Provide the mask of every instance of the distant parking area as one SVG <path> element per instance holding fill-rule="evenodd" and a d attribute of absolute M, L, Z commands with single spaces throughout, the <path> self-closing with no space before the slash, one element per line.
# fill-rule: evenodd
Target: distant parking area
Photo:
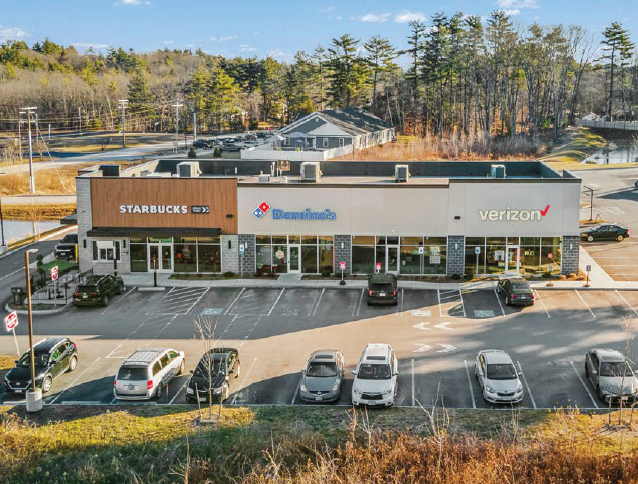
<path fill-rule="evenodd" d="M 622 321 L 638 316 L 638 291 L 536 291 L 536 305 L 525 308 L 509 308 L 492 290 L 399 290 L 397 306 L 368 306 L 364 289 L 174 288 L 163 293 L 140 292 L 133 287 L 105 308 L 72 308 L 63 314 L 35 317 L 36 340 L 53 335 L 66 335 L 78 344 L 79 362 L 76 371 L 59 376 L 44 402 L 57 405 L 113 403 L 113 379 L 121 362 L 137 348 L 169 347 L 186 352 L 186 373 L 174 379 L 161 399 L 147 404 L 183 404 L 189 374 L 204 353 L 204 344 L 197 337 L 194 321 L 203 319 L 213 323 L 213 345 L 238 348 L 242 369 L 227 403 L 232 405 L 271 404 L 303 405 L 298 396 L 302 369 L 310 353 L 318 349 L 341 349 L 345 355 L 347 372 L 338 404 L 349 405 L 353 370 L 365 345 L 371 342 L 391 343 L 399 359 L 397 406 L 440 406 L 452 408 L 496 408 L 484 401 L 474 373 L 474 360 L 478 349 L 497 348 L 508 351 L 522 375 L 526 395 L 520 407 L 537 408 L 567 407 L 594 408 L 601 406 L 584 373 L 584 354 L 589 347 L 600 346 L 624 349 L 626 336 Z M 0 354 L 16 354 L 12 335 L 0 335 Z M 1 392 L 0 403 L 21 404 L 24 397 Z M 20 349 L 26 348 L 25 324 L 18 327 Z M 631 358 L 636 358 L 633 340 Z"/>
<path fill-rule="evenodd" d="M 583 243 L 582 245 L 600 266 L 616 281 L 634 281 L 638 280 L 638 241 L 633 237 L 622 242 L 603 242 Z"/>

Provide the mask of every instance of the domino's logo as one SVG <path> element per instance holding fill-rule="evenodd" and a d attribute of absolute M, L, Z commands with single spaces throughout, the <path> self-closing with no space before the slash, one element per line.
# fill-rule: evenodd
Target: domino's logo
<path fill-rule="evenodd" d="M 264 201 L 253 211 L 253 215 L 258 219 L 261 219 L 270 209 L 270 205 Z"/>

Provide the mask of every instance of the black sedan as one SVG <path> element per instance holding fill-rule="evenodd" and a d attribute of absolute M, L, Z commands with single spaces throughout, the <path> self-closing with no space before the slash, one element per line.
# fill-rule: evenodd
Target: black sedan
<path fill-rule="evenodd" d="M 589 227 L 581 231 L 580 237 L 588 242 L 592 242 L 596 240 L 614 240 L 621 241 L 630 236 L 629 229 L 617 224 L 611 223 L 609 224 L 600 224 Z"/>
<path fill-rule="evenodd" d="M 41 388 L 43 393 L 50 391 L 54 378 L 68 371 L 73 371 L 77 368 L 78 357 L 77 346 L 68 338 L 45 338 L 34 345 L 35 383 L 37 388 Z M 32 387 L 30 363 L 30 354 L 28 350 L 16 362 L 16 366 L 4 377 L 4 386 L 7 393 L 22 394 Z"/>
<path fill-rule="evenodd" d="M 217 401 L 222 402 L 227 399 L 240 373 L 240 364 L 238 350 L 234 348 L 214 348 L 203 355 L 195 370 L 190 372 L 192 375 L 188 383 L 186 391 L 186 400 L 190 403 L 198 402 Z"/>
<path fill-rule="evenodd" d="M 368 305 L 377 304 L 386 304 L 397 305 L 397 277 L 393 274 L 389 273 L 383 274 L 371 274 L 368 279 Z"/>
<path fill-rule="evenodd" d="M 505 303 L 507 305 L 519 305 L 526 306 L 534 304 L 535 296 L 528 282 L 522 277 L 503 278 L 498 281 L 496 291 L 504 297 Z"/>

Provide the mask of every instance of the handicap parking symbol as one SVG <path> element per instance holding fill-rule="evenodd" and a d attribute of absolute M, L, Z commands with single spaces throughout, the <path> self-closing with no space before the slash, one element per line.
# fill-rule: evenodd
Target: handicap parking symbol
<path fill-rule="evenodd" d="M 223 311 L 224 308 L 204 308 L 200 314 L 202 316 L 211 316 L 220 315 L 224 312 Z"/>
<path fill-rule="evenodd" d="M 476 318 L 494 318 L 495 314 L 493 310 L 474 310 L 474 314 Z"/>

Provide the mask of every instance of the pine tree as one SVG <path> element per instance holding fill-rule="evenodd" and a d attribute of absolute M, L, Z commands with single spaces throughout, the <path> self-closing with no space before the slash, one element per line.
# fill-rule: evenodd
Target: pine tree
<path fill-rule="evenodd" d="M 329 91 L 334 107 L 348 107 L 355 104 L 363 104 L 362 94 L 364 90 L 369 82 L 369 74 L 365 60 L 360 57 L 358 53 L 358 48 L 359 40 L 355 39 L 348 34 L 345 34 L 339 38 L 334 38 L 329 49 L 329 64 L 331 71 L 329 75 L 331 82 Z"/>
<path fill-rule="evenodd" d="M 364 44 L 364 48 L 368 53 L 367 61 L 372 70 L 372 108 L 373 112 L 377 111 L 376 101 L 377 99 L 377 87 L 381 76 L 397 68 L 396 64 L 392 61 L 398 56 L 395 49 L 388 39 L 377 35 L 372 37 L 369 41 Z"/>
<path fill-rule="evenodd" d="M 603 65 L 609 70 L 609 85 L 607 109 L 607 115 L 611 118 L 613 109 L 614 93 L 615 71 L 617 67 L 622 70 L 631 55 L 634 45 L 630 40 L 629 32 L 623 28 L 621 22 L 614 22 L 604 30 L 603 35 L 604 39 L 601 43 L 603 52 L 604 52 L 599 61 L 603 61 Z"/>
<path fill-rule="evenodd" d="M 149 89 L 148 81 L 144 72 L 138 70 L 132 77 L 128 85 L 128 89 L 129 111 L 141 120 L 145 125 L 149 125 L 154 118 L 153 101 L 153 97 Z"/>

